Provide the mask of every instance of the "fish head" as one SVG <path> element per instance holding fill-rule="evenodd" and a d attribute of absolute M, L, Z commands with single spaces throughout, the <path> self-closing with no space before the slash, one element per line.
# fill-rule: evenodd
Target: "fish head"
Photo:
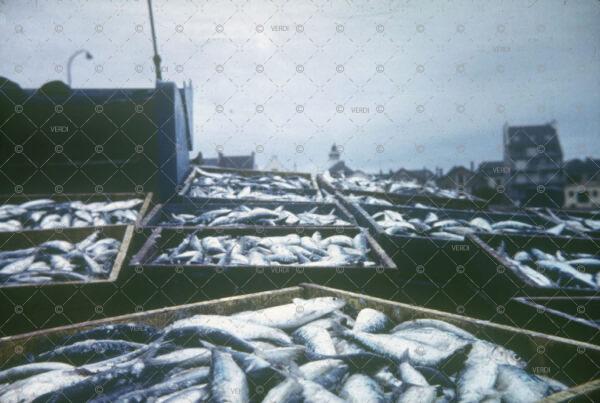
<path fill-rule="evenodd" d="M 526 364 L 517 353 L 511 350 L 505 348 L 501 346 L 495 346 L 492 351 L 492 359 L 500 363 L 506 363 L 506 364 L 521 368 L 525 368 Z"/>

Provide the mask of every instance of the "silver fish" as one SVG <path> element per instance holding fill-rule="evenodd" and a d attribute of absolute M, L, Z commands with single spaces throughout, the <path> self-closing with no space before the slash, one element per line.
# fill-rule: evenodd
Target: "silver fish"
<path fill-rule="evenodd" d="M 374 309 L 370 308 L 364 308 L 357 314 L 356 320 L 352 329 L 355 331 L 374 333 L 384 332 L 384 331 L 388 330 L 391 325 L 390 319 L 383 313 Z"/>
<path fill-rule="evenodd" d="M 10 251 L 0 252 L 0 283 L 10 284 L 41 283 L 55 281 L 85 281 L 108 277 L 113 262 L 120 247 L 120 242 L 111 238 L 105 238 L 98 241 L 98 232 L 94 232 L 84 240 L 76 244 L 63 240 L 54 240 L 45 242 L 32 248 Z"/>
<path fill-rule="evenodd" d="M 315 382 L 299 379 L 298 381 L 301 385 L 303 389 L 303 401 L 307 403 L 344 403 L 343 399 L 338 397 L 334 394 Z"/>
<path fill-rule="evenodd" d="M 197 325 L 224 330 L 245 339 L 252 340 L 264 340 L 271 341 L 279 345 L 292 345 L 292 339 L 284 332 L 278 329 L 260 324 L 251 322 L 239 317 L 231 317 L 215 315 L 196 315 L 189 318 L 179 320 L 170 325 L 167 329 L 168 330 Z"/>
<path fill-rule="evenodd" d="M 328 390 L 333 391 L 341 382 L 349 372 L 349 366 L 341 360 L 333 359 L 326 359 L 324 360 L 311 361 L 299 367 L 299 371 L 303 378 L 316 383 Z"/>
<path fill-rule="evenodd" d="M 137 207 L 144 202 L 140 199 L 135 199 L 111 202 L 95 202 L 86 204 L 80 201 L 57 202 L 49 199 L 37 199 L 23 203 L 19 206 L 7 205 L 0 207 L 0 231 L 9 231 L 74 227 L 84 227 L 117 224 L 132 224 L 138 219 Z"/>
<path fill-rule="evenodd" d="M 197 237 L 194 233 L 184 238 L 179 245 L 168 249 L 154 258 L 153 262 L 163 264 L 167 263 L 176 264 L 197 264 L 227 266 L 264 265 L 296 265 L 309 267 L 316 266 L 347 266 L 372 267 L 377 264 L 369 259 L 368 241 L 363 233 L 352 238 L 340 235 L 333 235 L 322 239 L 319 233 L 315 232 L 312 237 L 300 237 L 295 234 L 284 236 L 261 237 L 245 236 L 234 237 L 230 236 L 205 236 L 198 242 L 190 242 Z"/>
<path fill-rule="evenodd" d="M 231 316 L 199 315 L 178 319 L 162 329 L 130 323 L 104 325 L 70 335 L 48 352 L 31 354 L 32 363 L 0 371 L 0 401 L 15 401 L 66 399 L 71 401 L 126 402 L 222 401 L 243 402 L 260 400 L 263 395 L 266 403 L 279 402 L 411 402 L 532 401 L 564 389 L 566 385 L 551 379 L 529 373 L 524 362 L 512 351 L 477 337 L 450 323 L 433 319 L 406 320 L 388 331 L 391 320 L 377 311 L 362 310 L 356 319 L 341 311 L 345 305 L 341 301 L 316 298 Z M 43 363 L 40 359 L 67 359 L 78 367 L 53 362 Z M 299 309 L 296 316 L 292 311 L 303 301 L 308 312 Z M 380 333 L 359 332 L 359 327 Z M 104 392 L 98 396 L 97 386 L 102 386 Z M 128 342 L 127 337 L 144 343 Z M 565 258 L 575 258 L 570 253 Z"/>
<path fill-rule="evenodd" d="M 233 315 L 234 318 L 241 319 L 247 321 L 281 329 L 292 329 L 297 328 L 327 315 L 345 306 L 345 300 L 335 297 L 319 297 L 311 299 L 294 298 L 292 303 L 269 308 L 265 308 L 260 310 L 243 312 Z"/>
<path fill-rule="evenodd" d="M 600 259 L 595 258 L 593 254 L 570 254 L 556 249 L 552 254 L 534 247 L 529 250 L 523 250 L 517 251 L 512 257 L 503 249 L 504 243 L 498 247 L 498 253 L 502 255 L 509 261 L 524 275 L 537 285 L 543 287 L 564 287 L 562 286 L 596 289 L 600 287 L 592 273 L 587 273 L 578 269 L 585 268 L 590 268 L 592 272 L 600 269 Z"/>
<path fill-rule="evenodd" d="M 211 376 L 211 400 L 220 403 L 243 403 L 249 401 L 249 390 L 246 375 L 235 362 L 230 354 L 213 349 L 212 355 Z"/>

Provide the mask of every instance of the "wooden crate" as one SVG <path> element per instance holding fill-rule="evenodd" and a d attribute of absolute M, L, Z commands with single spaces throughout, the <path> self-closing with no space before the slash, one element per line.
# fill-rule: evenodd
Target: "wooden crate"
<path fill-rule="evenodd" d="M 511 254 L 521 249 L 534 247 L 544 250 L 555 250 L 559 249 L 569 252 L 586 252 L 600 255 L 600 244 L 591 239 L 571 237 L 500 235 L 484 235 L 480 234 L 467 236 L 469 241 L 475 249 L 476 254 L 472 262 L 474 268 L 471 272 L 473 280 L 481 287 L 481 291 L 493 298 L 499 306 L 505 307 L 513 297 L 523 296 L 528 297 L 557 297 L 562 296 L 567 297 L 600 295 L 598 290 L 587 288 L 565 287 L 539 287 L 519 271 L 516 266 L 503 256 L 496 252 L 496 248 L 503 242 L 506 246 L 507 251 Z"/>
<path fill-rule="evenodd" d="M 108 236 L 122 241 L 121 245 L 108 278 L 91 280 L 86 282 L 68 281 L 37 284 L 21 284 L 5 285 L 0 287 L 0 334 L 6 335 L 19 333 L 102 317 L 110 314 L 127 312 L 118 292 L 117 280 L 122 273 L 128 259 L 134 232 L 134 226 L 111 226 L 96 228 L 91 227 L 56 230 L 25 231 L 14 233 L 0 233 L 0 250 L 10 250 L 24 248 L 50 240 L 60 239 L 75 242 L 82 240 L 98 229 Z"/>
<path fill-rule="evenodd" d="M 333 285 L 340 288 L 360 290 L 381 295 L 392 295 L 398 292 L 398 286 L 395 281 L 396 267 L 374 239 L 367 233 L 371 257 L 378 265 L 368 268 L 351 266 L 340 267 L 266 266 L 235 266 L 221 267 L 214 265 L 177 265 L 152 263 L 153 259 L 166 248 L 176 246 L 192 231 L 157 227 L 136 255 L 132 258 L 128 272 L 125 276 L 127 283 L 125 289 L 129 297 L 140 301 L 145 300 L 147 294 L 157 295 L 151 303 L 153 307 L 172 305 L 285 287 L 307 281 Z M 279 236 L 293 233 L 310 235 L 317 230 L 325 237 L 337 234 L 353 236 L 359 233 L 359 228 L 344 228 L 298 227 L 294 229 L 278 227 L 270 227 L 259 230 L 234 228 L 220 229 L 207 228 L 196 231 L 199 237 L 228 235 L 235 236 L 249 235 L 264 236 Z"/>
<path fill-rule="evenodd" d="M 562 337 L 574 339 L 600 345 L 600 295 L 581 297 L 518 297 L 511 299 L 506 308 L 507 314 L 510 319 L 509 324 Z"/>
<path fill-rule="evenodd" d="M 153 192 L 147 193 L 67 193 L 45 194 L 16 194 L 0 196 L 0 201 L 2 205 L 9 204 L 19 204 L 30 201 L 40 199 L 50 199 L 59 202 L 65 202 L 80 201 L 85 203 L 100 202 L 108 202 L 135 199 L 133 198 L 143 199 L 143 202 L 138 209 L 138 218 L 132 225 L 140 225 L 146 214 L 152 206 L 153 198 Z M 124 226 L 120 224 L 111 224 L 102 227 Z M 45 231 L 41 230 L 31 229 L 25 231 Z"/>
<path fill-rule="evenodd" d="M 310 180 L 312 189 L 308 190 L 287 190 L 286 193 L 313 197 L 315 202 L 321 201 L 323 197 L 316 180 L 310 173 L 304 173 L 284 171 L 280 172 L 276 171 L 250 170 L 242 169 L 221 168 L 200 166 L 199 168 L 207 172 L 214 173 L 234 174 L 247 177 L 252 176 L 270 176 L 277 175 L 283 177 L 296 176 L 300 176 Z M 199 173 L 194 168 L 181 186 L 178 196 L 171 201 L 180 201 L 200 199 L 207 199 L 193 197 L 188 194 L 191 188 L 194 179 Z M 236 198 L 229 200 L 247 201 L 244 199 Z M 251 200 L 255 199 L 247 199 Z"/>
<path fill-rule="evenodd" d="M 547 217 L 555 223 L 560 224 L 562 219 L 569 219 L 569 217 L 581 218 L 585 219 L 600 220 L 600 210 L 587 210 L 565 209 L 560 209 L 556 210 L 547 208 L 541 209 L 532 209 L 534 212 L 542 217 Z M 595 238 L 600 238 L 600 230 L 579 231 L 573 230 L 574 232 L 578 232 L 580 236 Z M 556 215 L 559 219 L 552 217 L 552 215 Z"/>
<path fill-rule="evenodd" d="M 433 310 L 312 284 L 302 284 L 300 286 L 185 305 L 105 319 L 14 336 L 0 339 L 0 351 L 1 367 L 24 358 L 27 354 L 37 351 L 50 343 L 55 343 L 67 336 L 103 324 L 133 322 L 163 327 L 175 320 L 197 314 L 229 314 L 288 303 L 294 298 L 312 298 L 322 296 L 334 296 L 345 299 L 350 307 L 357 309 L 368 307 L 381 310 L 397 322 L 421 318 L 430 318 L 446 321 L 472 333 L 477 337 L 496 343 L 514 351 L 527 362 L 527 370 L 555 378 L 570 385 L 577 385 L 564 392 L 548 397 L 545 401 L 549 402 L 560 401 L 565 398 L 586 398 L 597 401 L 600 391 L 600 370 L 597 365 L 600 360 L 600 347 L 586 343 L 543 334 L 531 331 Z"/>
<path fill-rule="evenodd" d="M 145 227 L 160 227 L 193 228 L 206 227 L 202 226 L 176 225 L 165 223 L 165 221 L 171 220 L 171 213 L 181 214 L 182 213 L 198 215 L 211 210 L 222 208 L 234 208 L 243 205 L 253 208 L 259 207 L 273 209 L 282 206 L 286 210 L 296 214 L 309 211 L 316 208 L 316 213 L 321 214 L 329 214 L 332 210 L 338 218 L 348 221 L 349 225 L 337 226 L 327 226 L 332 228 L 341 227 L 347 227 L 356 226 L 355 220 L 345 208 L 337 202 L 327 203 L 305 202 L 287 202 L 265 201 L 245 201 L 241 202 L 237 200 L 211 199 L 210 198 L 205 200 L 193 199 L 178 203 L 157 204 L 146 216 L 141 225 Z M 239 227 L 256 227 L 256 225 L 242 225 Z M 292 226 L 281 225 L 288 227 L 297 227 L 300 225 L 290 225 Z M 232 226 L 225 226 L 225 228 L 232 228 Z"/>
<path fill-rule="evenodd" d="M 369 191 L 353 190 L 339 189 L 333 184 L 327 181 L 322 175 L 317 175 L 317 181 L 321 188 L 328 191 L 329 193 L 342 195 L 342 197 L 350 195 L 363 196 L 370 196 L 387 201 L 394 205 L 413 205 L 418 203 L 437 208 L 472 209 L 485 209 L 487 206 L 487 202 L 471 195 L 469 198 L 452 198 L 422 193 L 406 194 Z"/>

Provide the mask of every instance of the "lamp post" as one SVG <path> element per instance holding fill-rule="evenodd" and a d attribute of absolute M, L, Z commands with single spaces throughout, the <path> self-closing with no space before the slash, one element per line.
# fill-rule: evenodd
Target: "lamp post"
<path fill-rule="evenodd" d="M 93 57 L 90 52 L 84 49 L 80 49 L 73 53 L 69 58 L 67 64 L 67 82 L 70 88 L 72 84 L 72 71 L 71 73 L 72 64 L 74 60 L 77 56 L 81 54 L 85 54 L 87 60 L 91 60 L 94 58 Z"/>

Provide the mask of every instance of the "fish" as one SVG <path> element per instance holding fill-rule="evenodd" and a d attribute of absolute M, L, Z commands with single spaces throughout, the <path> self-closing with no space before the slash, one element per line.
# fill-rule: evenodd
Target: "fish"
<path fill-rule="evenodd" d="M 340 360 L 334 359 L 325 359 L 323 360 L 311 361 L 299 367 L 299 374 L 305 379 L 316 383 L 330 391 L 334 391 L 337 386 L 339 385 L 348 373 L 350 369 L 346 363 Z"/>
<path fill-rule="evenodd" d="M 373 378 L 385 389 L 390 390 L 400 390 L 403 384 L 403 382 L 399 379 L 397 377 L 392 371 L 389 366 L 384 366 L 377 371 L 373 374 Z"/>
<path fill-rule="evenodd" d="M 389 318 L 383 313 L 374 309 L 370 308 L 365 308 L 358 312 L 355 322 L 352 329 L 355 331 L 371 333 L 378 333 L 387 331 L 391 326 L 391 322 Z"/>
<path fill-rule="evenodd" d="M 383 207 L 380 211 L 373 213 L 370 217 L 389 235 L 396 236 L 420 236 L 451 241 L 463 241 L 466 235 L 474 233 L 505 234 L 543 234 L 559 231 L 555 228 L 546 228 L 542 226 L 537 226 L 515 220 L 493 221 L 495 217 L 490 214 L 485 218 L 478 216 L 468 219 L 462 218 L 458 219 L 452 218 L 452 213 L 447 213 L 445 218 L 428 209 L 423 209 L 423 211 L 405 210 L 398 211 Z"/>
<path fill-rule="evenodd" d="M 340 392 L 340 397 L 351 403 L 383 403 L 386 401 L 383 392 L 383 388 L 372 378 L 363 374 L 351 374 L 345 382 Z"/>
<path fill-rule="evenodd" d="M 26 355 L 27 362 L 18 362 L 0 371 L 0 402 L 23 402 L 91 401 L 95 403 L 166 402 L 191 401 L 238 402 L 261 401 L 268 402 L 408 402 L 535 401 L 568 387 L 561 382 L 529 372 L 524 361 L 511 350 L 476 336 L 456 325 L 440 320 L 423 318 L 396 323 L 380 311 L 364 308 L 357 312 L 340 298 L 320 297 L 299 300 L 254 311 L 246 311 L 225 315 L 204 314 L 178 317 L 161 327 L 129 322 L 88 327 L 57 340 L 51 348 L 38 347 Z M 307 313 L 300 308 L 295 316 L 293 309 L 305 306 Z"/>
<path fill-rule="evenodd" d="M 498 365 L 495 387 L 499 392 L 503 401 L 512 402 L 530 402 L 537 401 L 554 392 L 552 388 L 548 383 L 534 375 L 520 368 L 508 365 Z"/>
<path fill-rule="evenodd" d="M 51 371 L 72 369 L 74 367 L 70 364 L 59 362 L 36 362 L 34 363 L 26 364 L 15 367 L 9 368 L 3 371 L 0 371 L 0 384 L 10 383 L 42 373 Z"/>
<path fill-rule="evenodd" d="M 433 386 L 413 385 L 407 385 L 407 386 L 398 397 L 396 400 L 396 403 L 411 403 L 415 402 L 424 403 L 430 403 L 434 402 L 437 396 L 438 392 L 438 388 Z"/>
<path fill-rule="evenodd" d="M 161 403 L 200 402 L 208 402 L 210 399 L 210 389 L 207 384 L 205 384 L 198 386 L 194 386 L 166 395 L 161 396 L 155 400 L 155 403 Z"/>
<path fill-rule="evenodd" d="M 262 402 L 265 403 L 278 403 L 282 402 L 293 403 L 299 403 L 303 402 L 303 396 L 304 388 L 298 381 L 290 377 L 284 381 L 269 390 Z"/>
<path fill-rule="evenodd" d="M 497 248 L 497 252 L 512 264 L 521 274 L 540 287 L 568 287 L 598 289 L 600 285 L 594 278 L 594 274 L 600 271 L 600 258 L 591 253 L 570 253 L 554 248 L 543 250 L 536 248 L 515 251 L 512 255 L 506 252 L 502 242 Z"/>
<path fill-rule="evenodd" d="M 310 179 L 300 175 L 288 175 L 284 176 L 265 173 L 248 176 L 244 176 L 233 173 L 217 173 L 209 172 L 194 166 L 189 187 L 186 191 L 185 196 L 192 197 L 238 199 L 265 200 L 306 201 L 320 201 L 320 197 Z"/>
<path fill-rule="evenodd" d="M 429 366 L 443 366 L 452 367 L 459 364 L 464 360 L 463 356 L 467 353 L 470 348 L 470 344 L 466 344 L 451 350 L 441 350 L 420 342 L 392 334 L 374 334 L 363 332 L 357 332 L 349 330 L 342 330 L 340 333 L 342 337 L 348 338 L 364 346 L 373 352 L 397 362 L 409 361 L 412 365 Z M 458 364 L 453 362 L 458 360 Z"/>
<path fill-rule="evenodd" d="M 429 384 L 425 377 L 408 362 L 402 362 L 398 367 L 398 374 L 400 379 L 405 383 L 412 385 L 429 386 Z"/>
<path fill-rule="evenodd" d="M 86 379 L 87 375 L 75 369 L 61 369 L 57 370 L 53 370 L 37 374 L 17 381 L 6 386 L 0 390 L 0 401 L 4 403 L 18 403 L 32 401 L 41 396 L 54 393 L 76 383 Z"/>
<path fill-rule="evenodd" d="M 593 213 L 593 218 L 576 216 L 565 212 L 556 213 L 548 209 L 544 212 L 540 211 L 538 213 L 550 221 L 556 222 L 557 226 L 562 225 L 574 231 L 587 233 L 600 230 L 600 220 L 596 219 L 598 213 Z"/>
<path fill-rule="evenodd" d="M 230 354 L 214 349 L 212 353 L 211 378 L 211 401 L 219 403 L 241 403 L 249 401 L 249 391 L 248 382 L 245 374 L 235 362 Z"/>
<path fill-rule="evenodd" d="M 321 327 L 308 324 L 298 329 L 293 334 L 293 338 L 296 343 L 306 346 L 307 351 L 317 356 L 333 356 L 337 354 L 336 346 L 328 331 Z"/>
<path fill-rule="evenodd" d="M 521 361 L 515 353 L 509 350 L 482 340 L 478 340 L 471 344 L 472 347 L 468 355 L 463 367 L 458 375 L 457 384 L 457 401 L 464 402 L 480 401 L 487 397 L 496 394 L 495 385 L 498 374 L 498 367 L 504 364 L 521 368 L 525 367 L 525 363 Z"/>
<path fill-rule="evenodd" d="M 302 379 L 298 380 L 303 389 L 303 401 L 306 403 L 344 403 L 344 400 L 333 393 L 329 391 L 318 383 Z"/>
<path fill-rule="evenodd" d="M 351 225 L 348 221 L 342 218 L 336 213 L 336 209 L 332 208 L 330 212 L 326 213 L 316 213 L 316 208 L 305 207 L 303 211 L 296 213 L 289 211 L 282 204 L 278 207 L 271 209 L 263 207 L 250 207 L 246 205 L 240 205 L 232 208 L 218 208 L 204 212 L 199 215 L 193 214 L 171 213 L 171 217 L 162 221 L 159 225 L 168 226 L 184 226 L 207 227 L 234 226 L 283 226 L 287 225 L 340 226 L 347 226 Z"/>
<path fill-rule="evenodd" d="M 74 227 L 84 227 L 108 225 L 127 225 L 135 223 L 138 218 L 137 208 L 142 204 L 143 200 L 134 198 L 129 200 L 85 203 L 78 200 L 61 202 L 48 199 L 36 199 L 16 205 L 6 204 L 0 207 L 0 231 L 35 230 Z"/>
<path fill-rule="evenodd" d="M 167 328 L 166 332 L 180 328 L 195 326 L 200 326 L 222 330 L 228 332 L 244 339 L 253 340 L 264 340 L 272 342 L 278 345 L 291 345 L 292 341 L 291 337 L 279 329 L 245 320 L 239 317 L 231 317 L 216 315 L 194 315 L 192 317 L 176 321 Z"/>
<path fill-rule="evenodd" d="M 336 177 L 324 174 L 323 178 L 331 186 L 340 190 L 349 192 L 353 191 L 385 193 L 397 194 L 411 196 L 419 195 L 434 196 L 455 199 L 473 199 L 473 196 L 466 193 L 453 190 L 443 189 L 430 182 L 424 183 L 420 183 L 415 180 L 397 180 L 379 177 L 373 175 L 355 174 L 348 176 L 343 175 Z"/>
<path fill-rule="evenodd" d="M 127 403 L 151 401 L 161 396 L 169 395 L 188 388 L 203 384 L 210 379 L 211 368 L 207 367 L 197 367 L 189 370 L 184 373 L 179 373 L 170 378 L 149 387 L 143 387 L 118 396 L 114 401 L 121 403 Z M 209 393 L 207 391 L 201 395 L 205 396 Z"/>
<path fill-rule="evenodd" d="M 394 205 L 390 202 L 386 200 L 379 198 L 371 196 L 357 195 L 351 193 L 347 196 L 349 200 L 353 202 L 357 202 L 363 204 L 368 204 L 384 206 L 392 206 Z"/>
<path fill-rule="evenodd" d="M 0 252 L 0 284 L 10 285 L 14 284 L 47 283 L 58 281 L 75 281 L 84 282 L 97 279 L 108 278 L 120 247 L 120 241 L 108 237 L 98 240 L 100 232 L 96 231 L 83 240 L 76 243 L 64 240 L 55 240 L 47 241 L 33 247 Z"/>
<path fill-rule="evenodd" d="M 185 348 L 196 347 L 204 347 L 203 342 L 207 341 L 212 344 L 231 347 L 244 352 L 251 352 L 255 351 L 255 347 L 247 341 L 228 330 L 217 327 L 208 326 L 201 324 L 190 324 L 166 328 L 163 337 L 171 343 Z"/>
<path fill-rule="evenodd" d="M 246 235 L 238 236 L 206 236 L 197 242 L 191 241 L 198 238 L 195 233 L 186 236 L 178 246 L 172 247 L 152 258 L 152 262 L 156 264 L 196 265 L 235 266 L 274 266 L 287 265 L 311 267 L 351 266 L 368 267 L 373 267 L 377 264 L 370 259 L 370 253 L 369 244 L 365 234 L 359 233 L 354 238 L 342 235 L 333 235 L 322 239 L 320 232 L 314 232 L 312 237 L 304 236 L 300 238 L 296 233 L 285 236 L 258 237 Z"/>
<path fill-rule="evenodd" d="M 344 307 L 346 303 L 343 299 L 335 297 L 319 297 L 310 299 L 294 298 L 292 303 L 253 311 L 248 311 L 242 312 L 232 315 L 232 317 L 259 324 L 285 330 L 290 329 L 298 328 L 323 317 L 331 313 Z"/>
<path fill-rule="evenodd" d="M 67 336 L 63 339 L 63 343 L 72 343 L 89 339 L 118 339 L 142 343 L 148 343 L 156 339 L 159 335 L 159 330 L 153 326 L 140 323 L 118 323 L 99 326 L 78 332 Z"/>
<path fill-rule="evenodd" d="M 73 364 L 78 365 L 116 356 L 124 353 L 133 351 L 144 346 L 144 344 L 119 340 L 101 340 L 90 339 L 76 342 L 67 346 L 59 347 L 52 350 L 41 353 L 37 355 L 36 360 L 41 361 L 47 361 L 60 359 L 64 359 Z"/>
<path fill-rule="evenodd" d="M 211 353 L 209 349 L 195 347 L 197 348 L 183 348 L 153 357 L 146 362 L 148 366 L 164 368 L 178 367 L 179 369 L 194 367 L 206 366 L 210 365 L 210 361 Z"/>

